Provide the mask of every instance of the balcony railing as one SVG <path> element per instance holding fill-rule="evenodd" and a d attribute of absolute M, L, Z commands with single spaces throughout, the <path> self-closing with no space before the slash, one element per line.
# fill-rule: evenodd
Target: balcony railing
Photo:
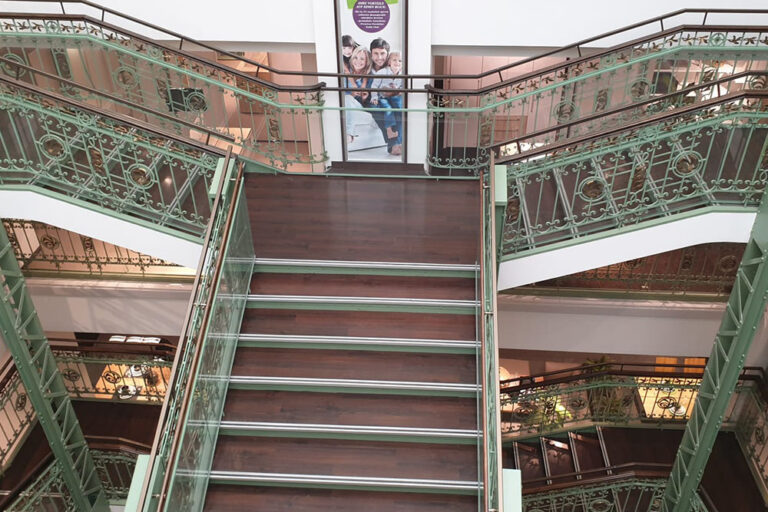
<path fill-rule="evenodd" d="M 649 364 L 624 364 L 600 363 L 532 376 L 502 381 L 501 401 L 502 431 L 505 438 L 518 440 L 594 426 L 613 426 L 655 428 L 684 428 L 694 407 L 705 365 Z M 744 455 L 763 495 L 768 497 L 768 410 L 763 369 L 755 367 L 745 367 L 722 421 L 722 429 L 734 432 Z M 574 475 L 562 475 L 569 482 Z M 664 478 L 670 473 L 667 466 Z M 599 475 L 606 474 L 603 468 Z"/>
<path fill-rule="evenodd" d="M 153 121 L 172 124 L 177 132 L 187 130 L 196 140 L 231 141 L 242 157 L 281 170 L 322 171 L 328 158 L 321 113 L 326 109 L 359 110 L 352 107 L 326 107 L 323 95 L 348 92 L 345 87 L 326 87 L 320 77 L 345 78 L 339 73 L 278 70 L 87 2 L 43 2 L 51 12 L 39 14 L 5 14 L 0 20 L 0 36 L 6 49 L 5 59 L 24 65 L 47 67 L 37 73 L 57 75 L 58 79 L 40 80 L 40 75 L 26 69 L 24 79 L 84 101 L 107 101 L 92 91 L 111 97 L 110 102 L 141 104 Z M 429 118 L 427 163 L 433 168 L 476 170 L 488 163 L 492 149 L 514 139 L 641 102 L 660 95 L 681 93 L 687 103 L 704 97 L 689 94 L 691 89 L 743 72 L 768 70 L 768 32 L 762 26 L 736 27 L 723 24 L 731 15 L 750 13 L 757 22 L 768 21 L 767 10 L 746 11 L 715 9 L 679 11 L 476 75 L 403 75 L 405 93 L 412 99 L 425 95 L 426 109 L 404 108 L 405 112 L 426 112 Z M 257 71 L 252 75 L 193 54 L 197 51 L 215 51 Z M 109 23 L 130 25 L 176 43 L 160 43 Z M 442 82 L 446 88 L 418 88 L 424 82 Z M 274 83 L 258 78 L 261 70 L 276 78 Z M 747 86 L 737 80 L 729 86 L 731 92 Z M 456 88 L 467 82 L 483 86 L 470 89 Z M 557 140 L 567 136 L 567 131 L 558 130 Z M 299 85 L 280 85 L 287 80 Z"/>
<path fill-rule="evenodd" d="M 6 218 L 2 221 L 21 269 L 27 277 L 56 276 L 125 279 L 190 280 L 194 278 L 193 270 L 173 264 L 161 259 L 157 258 L 40 222 Z"/>
<path fill-rule="evenodd" d="M 72 102 L 64 97 L 0 75 L 0 135 L 3 143 L 0 147 L 0 188 L 23 190 L 34 188 L 52 195 L 64 196 L 67 200 L 108 214 L 125 216 L 130 220 L 194 240 L 199 240 L 210 216 L 211 207 L 208 192 L 219 159 L 225 153 L 188 141 L 179 141 L 172 135 L 139 125 L 137 121 Z"/>
<path fill-rule="evenodd" d="M 170 352 L 150 352 L 146 350 L 134 350 L 132 354 L 130 347 L 120 347 L 121 352 L 110 352 L 99 348 L 67 347 L 53 339 L 53 352 L 71 398 L 79 400 L 101 400 L 161 405 L 166 393 L 171 369 Z M 25 441 L 30 430 L 36 424 L 37 418 L 21 381 L 13 364 L 8 360 L 0 378 L 0 472 L 4 472 L 12 462 L 17 451 Z"/>
<path fill-rule="evenodd" d="M 610 511 L 617 510 L 637 512 L 654 512 L 659 511 L 667 480 L 631 477 L 626 477 L 618 481 L 573 487 L 557 491 L 547 490 L 546 492 L 523 495 L 523 512 L 569 512 L 579 510 L 590 511 Z M 706 512 L 709 511 L 698 496 L 692 502 L 691 512 Z"/>
<path fill-rule="evenodd" d="M 45 510 L 54 510 L 58 512 L 77 512 L 77 508 L 70 498 L 61 473 L 62 469 L 56 461 L 52 461 L 44 468 L 33 482 L 25 489 L 20 491 L 13 500 L 3 509 L 10 512 L 29 512 Z M 117 505 L 123 504 L 127 498 L 136 462 L 136 455 L 126 452 L 103 451 L 94 449 L 91 453 L 99 476 L 110 504 Z"/>
<path fill-rule="evenodd" d="M 554 248 L 559 243 L 598 234 L 605 231 L 627 229 L 644 222 L 669 220 L 676 215 L 708 207 L 756 208 L 764 189 L 767 165 L 765 143 L 768 133 L 768 92 L 748 91 L 681 108 L 673 113 L 662 113 L 624 127 L 529 151 L 511 162 L 508 169 L 508 203 L 505 216 L 501 252 L 507 258 L 542 249 Z"/>
<path fill-rule="evenodd" d="M 502 382 L 501 408 L 502 430 L 506 438 L 521 439 L 597 425 L 604 425 L 684 427 L 692 411 L 698 391 L 704 366 L 685 365 L 597 364 Z M 761 385 L 763 376 L 761 369 L 749 367 L 742 374 L 740 383 L 723 420 L 725 428 L 735 429 L 742 419 L 741 415 Z"/>
<path fill-rule="evenodd" d="M 733 286 L 738 266 L 744 251 L 744 245 L 735 243 L 713 243 L 688 247 L 593 269 L 504 291 L 505 294 L 624 298 L 700 301 L 726 301 Z"/>

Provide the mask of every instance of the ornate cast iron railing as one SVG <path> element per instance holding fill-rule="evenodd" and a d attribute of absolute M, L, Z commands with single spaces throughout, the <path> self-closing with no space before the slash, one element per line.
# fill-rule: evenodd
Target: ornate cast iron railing
<path fill-rule="evenodd" d="M 727 299 L 734 282 L 738 265 L 744 251 L 744 244 L 730 243 L 714 243 L 694 246 L 631 260 L 504 291 L 504 294 L 607 297 L 677 299 L 711 301 L 723 301 Z"/>
<path fill-rule="evenodd" d="M 193 279 L 193 270 L 182 267 L 157 258 L 40 222 L 17 219 L 3 219 L 3 224 L 7 232 L 20 266 L 27 277 L 36 276 L 57 276 L 61 275 L 111 278 Z"/>
<path fill-rule="evenodd" d="M 0 39 L 3 49 L 0 56 L 22 64 L 40 67 L 75 84 L 40 81 L 32 72 L 21 77 L 42 86 L 48 86 L 74 99 L 90 101 L 98 97 L 93 91 L 104 91 L 123 102 L 138 105 L 176 119 L 181 123 L 194 126 L 196 131 L 213 131 L 219 138 L 230 139 L 243 157 L 262 162 L 279 169 L 310 170 L 327 159 L 323 145 L 321 84 L 308 87 L 288 87 L 262 81 L 251 75 L 157 43 L 114 26 L 82 16 L 18 15 L 7 14 L 0 17 Z"/>
<path fill-rule="evenodd" d="M 626 107 L 633 107 L 631 116 L 638 117 L 637 104 L 647 104 L 644 115 L 689 104 L 757 85 L 765 86 L 765 76 L 743 75 L 747 71 L 755 73 L 768 69 L 768 32 L 758 28 L 716 27 L 683 27 L 668 31 L 603 52 L 553 66 L 482 90 L 460 91 L 441 91 L 432 95 L 430 99 L 434 127 L 430 163 L 436 166 L 473 167 L 488 160 L 490 148 L 501 146 L 501 155 L 512 154 L 517 147 L 508 141 L 517 141 L 524 146 L 539 147 L 548 143 L 577 136 L 576 129 L 564 127 L 584 118 L 581 128 L 592 132 L 628 121 Z M 738 80 L 722 80 L 737 74 Z M 719 89 L 711 84 L 720 80 Z"/>
<path fill-rule="evenodd" d="M 41 67 L 45 62 L 50 72 L 81 85 L 52 84 L 55 89 L 83 97 L 78 87 L 108 91 L 125 102 L 140 104 L 233 141 L 243 156 L 282 170 L 322 170 L 326 155 L 322 131 L 323 92 L 345 91 L 345 87 L 326 87 L 318 77 L 344 77 L 338 73 L 281 71 L 87 2 L 44 2 L 70 13 L 85 5 L 87 13 L 101 12 L 101 21 L 81 14 L 5 14 L 0 25 L 0 36 L 5 43 L 4 58 Z M 714 10 L 682 10 L 476 75 L 403 75 L 408 96 L 426 93 L 414 86 L 419 80 L 443 81 L 448 89 L 429 89 L 427 101 L 431 122 L 429 164 L 435 168 L 461 168 L 475 170 L 487 164 L 491 148 L 520 135 L 533 133 L 661 94 L 685 91 L 686 101 L 697 98 L 686 93 L 690 87 L 744 71 L 764 70 L 768 37 L 761 27 L 737 27 L 712 24 L 712 15 L 744 14 L 768 15 L 768 11 Z M 178 39 L 178 48 L 164 45 L 105 22 L 105 14 L 118 22 L 138 25 L 164 39 Z M 215 51 L 257 71 L 253 76 L 191 54 L 194 50 Z M 316 82 L 311 85 L 289 87 L 257 78 L 261 71 L 270 73 L 277 81 Z M 109 67 L 106 73 L 92 68 L 94 51 L 111 56 L 99 64 Z M 616 38 L 637 36 L 639 31 L 654 34 L 615 47 Z M 461 79 L 485 85 L 473 90 L 455 89 Z M 697 25 L 665 29 L 665 24 L 695 21 Z M 599 52 L 584 49 L 585 45 L 610 46 L 610 50 Z M 29 38 L 41 39 L 45 44 L 28 45 Z M 732 83 L 731 91 L 741 87 Z"/>
<path fill-rule="evenodd" d="M 617 510 L 637 512 L 655 512 L 659 510 L 667 481 L 660 479 L 635 478 L 630 477 L 617 481 L 574 487 L 556 491 L 549 490 L 545 492 L 534 494 L 523 495 L 523 512 L 569 512 L 577 510 L 592 511 L 610 511 Z M 707 508 L 698 496 L 692 503 L 691 512 L 707 512 Z"/>
<path fill-rule="evenodd" d="M 573 239 L 597 234 L 609 230 L 627 229 L 642 222 L 655 221 L 706 207 L 756 208 L 762 194 L 768 169 L 766 146 L 768 107 L 768 92 L 750 91 L 678 109 L 674 114 L 662 113 L 637 124 L 528 152 L 510 164 L 508 170 L 508 202 L 505 214 L 501 252 L 506 259 L 542 248 L 546 250 Z"/>
<path fill-rule="evenodd" d="M 198 272 L 192 306 L 184 329 L 185 337 L 177 353 L 171 389 L 160 420 L 151 462 L 141 499 L 143 510 L 188 510 L 203 503 L 226 392 L 235 346 L 234 339 L 239 331 L 252 271 L 253 259 L 253 245 L 244 196 L 241 164 L 236 178 L 229 170 L 220 186 L 204 250 L 205 257 Z"/>
<path fill-rule="evenodd" d="M 701 381 L 704 366 L 617 364 L 598 364 L 502 382 L 501 407 L 502 431 L 507 438 L 521 439 L 597 425 L 604 425 L 684 427 L 692 412 Z M 745 368 L 722 424 L 727 429 L 735 429 L 743 420 L 741 414 L 762 381 L 762 371 L 758 368 Z"/>
<path fill-rule="evenodd" d="M 193 240 L 199 240 L 210 217 L 211 207 L 208 192 L 218 160 L 223 154 L 211 148 L 177 140 L 172 136 L 140 125 L 134 120 L 96 110 L 89 106 L 74 103 L 63 97 L 0 75 L 0 187 L 7 189 L 35 189 L 111 215 L 121 215 L 137 222 Z"/>
<path fill-rule="evenodd" d="M 70 398 L 76 400 L 102 400 L 141 403 L 160 405 L 165 397 L 171 370 L 171 361 L 156 354 L 109 353 L 97 349 L 69 348 L 54 345 L 52 350 Z M 37 420 L 34 410 L 14 366 L 9 359 L 0 381 L 0 474 L 6 470 Z"/>
<path fill-rule="evenodd" d="M 59 465 L 54 461 L 48 465 L 28 487 L 19 493 L 18 497 L 4 509 L 10 512 L 28 512 L 44 510 L 55 510 L 61 512 L 77 512 L 77 508 L 70 498 L 63 481 Z M 92 456 L 99 476 L 110 504 L 117 505 L 124 503 L 127 497 L 136 462 L 136 456 L 126 452 L 115 452 L 92 450 Z"/>

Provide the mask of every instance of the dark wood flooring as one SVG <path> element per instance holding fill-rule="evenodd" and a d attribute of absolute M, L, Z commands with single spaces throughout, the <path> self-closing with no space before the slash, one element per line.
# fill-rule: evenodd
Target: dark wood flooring
<path fill-rule="evenodd" d="M 229 390 L 224 413 L 224 420 L 239 421 L 275 422 L 376 426 L 459 429 L 473 429 L 477 427 L 476 416 L 476 400 L 469 398 L 409 396 L 371 395 L 332 393 L 312 393 L 285 391 L 259 391 Z"/>
<path fill-rule="evenodd" d="M 319 289 L 326 296 L 339 296 L 393 298 L 413 298 L 471 300 L 475 299 L 475 279 L 457 278 L 386 276 L 310 274 L 285 274 L 263 273 L 255 275 L 251 285 L 251 294 L 297 295 L 317 294 Z"/>
<path fill-rule="evenodd" d="M 242 486 L 220 485 L 210 487 L 207 494 L 206 509 L 219 512 L 233 512 L 247 510 L 251 512 L 275 512 L 280 511 L 303 512 L 477 512 L 478 508 L 477 498 L 473 496 L 403 493 L 347 491 L 341 490 L 252 487 L 244 490 Z M 247 492 L 248 506 L 243 508 L 243 492 Z"/>
<path fill-rule="evenodd" d="M 479 184 L 475 181 L 428 181 L 400 179 L 251 175 L 245 181 L 256 256 L 269 258 L 475 264 L 479 241 Z M 220 434 L 213 461 L 214 470 L 231 471 L 476 482 L 478 478 L 477 447 L 473 444 L 432 443 L 421 438 L 405 442 L 325 438 L 240 436 Z M 475 398 L 388 395 L 376 392 L 344 393 L 231 389 L 227 396 L 223 419 L 232 421 L 448 429 L 477 429 L 477 406 Z M 291 378 L 318 378 L 474 384 L 477 380 L 476 355 L 358 350 L 352 345 L 347 349 L 267 348 L 239 347 L 231 375 Z M 304 310 L 286 309 L 247 308 L 241 328 L 241 333 L 458 340 L 476 340 L 475 315 Z M 206 510 L 335 511 L 476 511 L 478 497 L 438 492 L 397 493 L 382 487 L 377 492 L 343 491 L 339 489 L 211 484 L 206 501 Z M 253 276 L 251 294 L 456 299 L 475 299 L 475 279 L 317 274 L 264 273 Z"/>
<path fill-rule="evenodd" d="M 325 350 L 286 348 L 257 348 L 241 347 L 237 351 L 232 372 L 233 376 L 293 377 L 308 378 L 378 380 L 461 383 L 472 384 L 476 382 L 475 355 L 455 354 L 435 354 L 342 350 Z"/>
<path fill-rule="evenodd" d="M 478 258 L 478 241 L 480 220 L 479 181 L 355 178 L 248 174 L 245 183 L 256 255 L 260 257 L 402 262 L 475 263 Z"/>
<path fill-rule="evenodd" d="M 477 448 L 472 445 L 456 445 L 322 439 L 304 439 L 236 436 L 223 436 L 219 438 L 212 469 L 234 471 L 394 478 L 422 478 L 471 481 L 477 479 L 477 464 L 467 464 L 476 458 Z"/>
<path fill-rule="evenodd" d="M 241 332 L 248 333 L 306 335 L 347 336 L 415 338 L 461 340 L 474 340 L 476 320 L 473 315 L 459 315 L 416 313 L 292 310 L 286 309 L 264 309 L 250 308 L 246 310 Z"/>

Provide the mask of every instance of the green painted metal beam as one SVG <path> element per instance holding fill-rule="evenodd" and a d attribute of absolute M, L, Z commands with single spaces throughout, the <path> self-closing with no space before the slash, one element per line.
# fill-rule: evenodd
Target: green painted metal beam
<path fill-rule="evenodd" d="M 23 277 L 5 229 L 0 229 L 0 325 L 0 331 L 14 359 L 17 371 L 22 381 L 55 457 L 64 481 L 74 503 L 79 511 L 108 511 L 108 502 L 95 465 L 77 419 L 66 387 L 32 302 Z"/>
<path fill-rule="evenodd" d="M 765 194 L 761 201 L 751 235 L 743 256 L 710 357 L 707 364 L 694 408 L 685 430 L 666 489 L 663 502 L 663 512 L 688 512 L 702 476 L 748 352 L 764 313 L 768 296 L 768 268 L 766 264 L 768 253 L 768 200 Z"/>

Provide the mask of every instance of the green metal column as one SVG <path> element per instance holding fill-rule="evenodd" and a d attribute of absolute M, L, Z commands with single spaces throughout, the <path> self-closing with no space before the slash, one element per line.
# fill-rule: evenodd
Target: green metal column
<path fill-rule="evenodd" d="M 663 507 L 663 512 L 688 512 L 694 495 L 699 484 L 750 347 L 765 310 L 768 297 L 768 270 L 765 265 L 768 252 L 768 193 L 764 193 L 750 238 L 744 253 L 709 360 L 706 366 L 696 402 L 679 448 L 665 492 Z"/>
<path fill-rule="evenodd" d="M 17 371 L 24 385 L 55 458 L 72 499 L 78 511 L 108 511 L 108 503 L 98 474 L 70 400 L 69 395 L 33 305 L 7 233 L 0 226 L 0 332 L 14 359 Z"/>

